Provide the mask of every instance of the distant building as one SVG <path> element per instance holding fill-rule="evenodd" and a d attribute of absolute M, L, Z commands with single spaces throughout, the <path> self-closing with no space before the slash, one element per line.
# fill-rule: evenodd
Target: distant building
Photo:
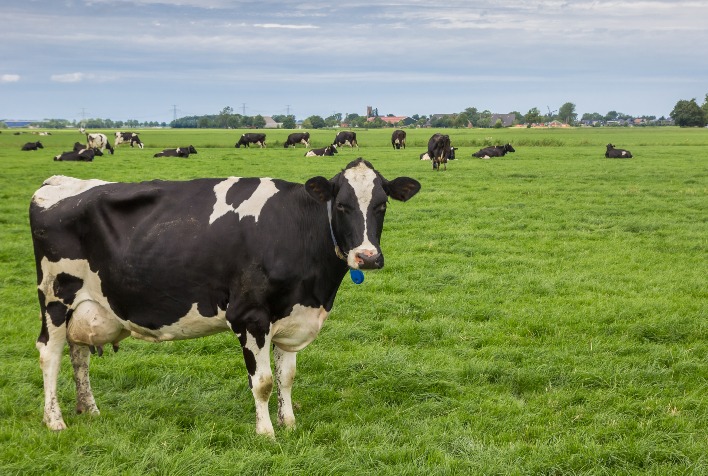
<path fill-rule="evenodd" d="M 271 116 L 263 116 L 264 120 L 265 120 L 265 124 L 264 128 L 269 129 L 274 129 L 281 128 L 283 123 L 279 123 L 274 120 Z"/>
<path fill-rule="evenodd" d="M 499 119 L 500 121 L 501 119 L 502 127 L 511 127 L 516 119 L 516 114 L 495 114 L 490 115 L 490 127 L 494 127 Z"/>
<path fill-rule="evenodd" d="M 377 116 L 378 118 L 385 122 L 394 125 L 409 118 L 407 117 L 409 116 Z M 366 122 L 373 122 L 376 118 L 377 117 L 368 117 Z"/>
<path fill-rule="evenodd" d="M 22 120 L 2 119 L 4 120 L 0 120 L 0 122 L 2 122 L 6 124 L 8 128 L 16 128 L 27 127 L 31 124 L 38 122 L 40 121 L 35 120 Z"/>

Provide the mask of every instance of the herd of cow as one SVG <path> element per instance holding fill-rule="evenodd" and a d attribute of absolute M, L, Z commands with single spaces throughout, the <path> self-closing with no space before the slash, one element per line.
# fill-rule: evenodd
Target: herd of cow
<path fill-rule="evenodd" d="M 87 143 L 83 144 L 76 142 L 72 151 L 62 153 L 54 157 L 54 161 L 92 161 L 95 156 L 101 156 L 106 148 L 113 155 L 114 148 L 123 143 L 129 143 L 131 147 L 138 147 L 142 149 L 144 145 L 135 132 L 115 132 L 114 147 L 110 144 L 106 135 L 101 133 L 86 133 Z M 429 140 L 427 151 L 420 154 L 420 160 L 430 160 L 434 170 L 446 169 L 448 161 L 455 160 L 455 152 L 459 148 L 453 147 L 448 134 L 434 133 Z M 330 145 L 322 148 L 311 149 L 306 152 L 305 157 L 324 156 L 333 156 L 338 153 L 337 149 L 346 146 L 359 148 L 355 131 L 340 131 Z M 471 156 L 483 159 L 503 156 L 515 150 L 510 143 L 482 148 Z M 266 133 L 244 133 L 236 143 L 235 148 L 257 145 L 262 148 L 266 148 Z M 152 157 L 178 157 L 185 158 L 197 153 L 193 145 L 163 150 Z M 310 149 L 310 132 L 296 132 L 289 135 L 284 143 L 284 148 L 294 147 L 299 143 Z M 633 158 L 632 153 L 623 149 L 616 149 L 613 144 L 607 144 L 605 158 Z M 396 130 L 392 132 L 391 143 L 394 149 L 406 149 L 406 131 Z M 23 152 L 44 148 L 40 141 L 26 143 L 22 148 Z M 86 132 L 82 127 L 81 132 Z"/>
<path fill-rule="evenodd" d="M 275 436 L 267 405 L 274 387 L 278 393 L 277 422 L 287 428 L 296 425 L 291 395 L 298 353 L 316 338 L 329 314 L 344 276 L 349 270 L 355 283 L 362 270 L 382 269 L 385 260 L 380 245 L 385 213 L 389 199 L 406 202 L 422 188 L 417 180 L 402 176 L 388 181 L 368 162 L 359 157 L 330 179 L 316 175 L 303 184 L 268 178 L 205 178 L 179 182 L 157 180 L 134 183 L 118 183 L 53 175 L 32 196 L 29 215 L 37 272 L 37 286 L 42 324 L 36 343 L 44 382 L 44 423 L 52 430 L 65 430 L 57 388 L 63 350 L 67 342 L 74 375 L 78 413 L 99 414 L 89 379 L 89 356 L 109 345 L 117 352 L 120 341 L 130 336 L 152 342 L 194 338 L 230 331 L 238 338 L 255 404 L 256 433 Z M 87 144 L 76 143 L 73 150 L 57 156 L 54 160 L 89 160 L 123 143 L 144 147 L 136 133 L 117 132 L 112 148 L 104 134 L 86 134 Z M 448 135 L 436 133 L 429 139 L 427 151 L 419 158 L 431 160 L 436 171 L 456 156 Z M 354 132 L 343 131 L 326 148 L 309 150 L 306 155 L 333 155 L 340 146 L 359 147 Z M 503 156 L 515 149 L 508 144 L 481 149 L 472 156 L 484 159 Z M 234 147 L 266 146 L 265 133 L 244 133 Z M 197 151 L 191 146 L 163 150 L 154 157 L 187 157 Z M 309 148 L 309 132 L 291 134 L 283 147 L 301 144 Z M 406 132 L 396 130 L 392 136 L 393 149 L 406 148 Z M 631 153 L 608 144 L 606 157 L 632 157 Z M 27 143 L 23 150 L 43 149 L 41 142 Z M 271 370 L 271 351 L 274 355 L 275 371 Z"/>

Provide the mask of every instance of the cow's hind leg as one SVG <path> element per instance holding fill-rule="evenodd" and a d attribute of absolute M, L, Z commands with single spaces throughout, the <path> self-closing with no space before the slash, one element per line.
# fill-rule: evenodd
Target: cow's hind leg
<path fill-rule="evenodd" d="M 56 302 L 48 305 L 47 311 L 42 313 L 42 329 L 36 345 L 40 355 L 40 365 L 43 375 L 44 397 L 44 414 L 43 421 L 49 429 L 57 431 L 66 429 L 66 425 L 63 419 L 57 396 L 57 383 L 63 349 L 66 342 L 66 324 L 63 318 L 58 319 L 64 322 L 55 325 L 47 314 L 53 310 L 57 313 L 66 312 L 66 308 L 58 309 L 64 305 Z"/>
<path fill-rule="evenodd" d="M 294 428 L 295 424 L 295 418 L 292 405 L 291 393 L 296 370 L 296 352 L 290 352 L 282 350 L 276 346 L 274 348 L 274 357 L 278 399 L 278 424 L 283 425 L 289 428 Z"/>
<path fill-rule="evenodd" d="M 270 339 L 267 335 L 259 340 L 249 332 L 245 330 L 239 337 L 242 347 L 245 362 L 249 377 L 249 383 L 254 398 L 256 417 L 256 432 L 274 438 L 275 433 L 270 417 L 268 405 L 273 386 L 273 378 L 270 361 Z"/>
<path fill-rule="evenodd" d="M 76 407 L 77 413 L 86 413 L 94 415 L 98 415 L 99 411 L 92 393 L 89 377 L 89 373 L 90 351 L 89 346 L 75 343 L 70 343 L 70 353 L 76 387 L 77 397 L 77 405 Z"/>

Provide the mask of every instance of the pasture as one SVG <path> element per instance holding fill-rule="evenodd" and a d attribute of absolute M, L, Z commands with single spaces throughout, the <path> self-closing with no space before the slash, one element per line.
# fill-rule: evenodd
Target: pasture
<path fill-rule="evenodd" d="M 147 130 L 139 131 L 145 150 L 123 146 L 91 163 L 54 162 L 51 158 L 85 138 L 76 131 L 53 132 L 49 137 L 0 133 L 0 474 L 167 474 L 171 475 L 254 474 L 452 474 L 708 474 L 708 130 L 668 128 L 554 130 L 446 130 L 459 151 L 445 172 L 433 172 L 430 163 L 417 160 L 434 130 L 408 130 L 408 149 L 392 150 L 389 130 L 357 131 L 360 150 L 344 148 L 334 157 L 304 158 L 305 148 L 282 149 L 288 131 L 268 130 L 268 148 L 233 148 L 243 130 Z M 153 344 L 127 338 L 116 355 L 111 351 L 91 359 L 91 380 L 101 416 L 94 418 L 74 413 L 75 393 L 67 349 L 59 379 L 59 394 L 68 430 L 53 434 L 42 425 L 42 377 L 34 342 L 40 330 L 35 271 L 27 214 L 31 195 L 47 177 L 57 174 L 114 181 L 239 176 L 267 176 L 302 182 L 315 175 L 332 176 L 359 155 L 367 159 L 388 179 L 406 175 L 421 181 L 422 191 L 408 203 L 390 203 L 382 240 L 387 265 L 356 286 L 345 276 L 331 315 L 318 338 L 300 354 L 293 393 L 297 428 L 290 432 L 276 427 L 276 442 L 254 434 L 254 405 L 238 340 L 226 333 L 197 340 Z M 518 152 L 490 161 L 470 158 L 480 147 L 511 142 Z M 152 158 L 161 149 L 193 144 L 199 153 L 188 158 Z M 606 143 L 631 150 L 633 160 L 604 159 Z M 312 131 L 312 148 L 331 144 L 335 131 Z M 23 143 L 40 140 L 46 149 L 21 153 Z"/>

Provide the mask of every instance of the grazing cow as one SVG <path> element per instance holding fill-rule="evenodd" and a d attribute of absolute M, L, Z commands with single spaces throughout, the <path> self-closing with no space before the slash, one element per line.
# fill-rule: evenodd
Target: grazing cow
<path fill-rule="evenodd" d="M 309 148 L 310 146 L 310 141 L 309 143 L 310 135 L 308 131 L 303 133 L 291 133 L 288 137 L 284 144 L 284 148 L 287 148 L 291 146 L 295 147 L 296 144 L 300 143 Z"/>
<path fill-rule="evenodd" d="M 239 140 L 235 145 L 236 148 L 240 148 L 242 145 L 250 148 L 250 144 L 258 144 L 262 148 L 266 148 L 266 134 L 260 133 L 246 133 L 241 136 Z"/>
<path fill-rule="evenodd" d="M 305 155 L 305 157 L 322 156 L 334 156 L 334 154 L 338 153 L 336 146 L 333 145 L 333 144 L 323 148 L 309 150 Z"/>
<path fill-rule="evenodd" d="M 630 151 L 622 149 L 616 149 L 613 144 L 607 144 L 606 149 L 605 158 L 631 158 L 633 157 Z"/>
<path fill-rule="evenodd" d="M 406 148 L 406 132 L 402 130 L 394 130 L 392 134 L 391 142 L 394 149 Z"/>
<path fill-rule="evenodd" d="M 504 145 L 500 145 L 484 148 L 472 154 L 475 158 L 476 157 L 484 159 L 488 159 L 492 157 L 500 157 L 505 155 L 509 152 L 515 152 L 515 149 L 508 143 Z"/>
<path fill-rule="evenodd" d="M 35 151 L 39 149 L 40 148 L 44 148 L 40 141 L 35 141 L 37 142 L 29 142 L 23 145 L 21 149 L 23 151 Z"/>
<path fill-rule="evenodd" d="M 115 134 L 114 147 L 116 147 L 120 144 L 125 143 L 129 143 L 131 147 L 138 146 L 141 150 L 144 146 L 137 133 L 129 132 L 122 132 L 116 131 Z"/>
<path fill-rule="evenodd" d="M 86 145 L 82 144 L 78 142 L 75 142 L 73 149 L 74 152 L 78 152 L 85 149 L 89 149 L 90 148 Z M 101 152 L 101 150 L 97 148 L 93 148 L 94 156 L 101 156 L 105 155 Z"/>
<path fill-rule="evenodd" d="M 86 133 L 87 140 L 87 144 L 88 148 L 98 149 L 102 152 L 107 148 L 111 154 L 114 154 L 114 149 L 110 144 L 106 135 L 101 133 Z"/>
<path fill-rule="evenodd" d="M 196 154 L 197 152 L 195 148 L 191 144 L 190 146 L 173 149 L 164 149 L 161 153 L 157 153 L 152 157 L 182 157 L 184 158 L 189 157 L 190 154 Z"/>
<path fill-rule="evenodd" d="M 68 341 L 77 392 L 77 411 L 99 414 L 89 382 L 89 352 L 117 342 L 129 336 L 153 342 L 200 337 L 231 330 L 239 339 L 255 404 L 257 433 L 275 436 L 267 405 L 274 385 L 269 353 L 273 347 L 278 398 L 278 422 L 292 428 L 296 423 L 290 399 L 297 353 L 315 339 L 331 310 L 339 287 L 348 269 L 380 269 L 384 264 L 380 242 L 388 199 L 406 201 L 417 193 L 421 184 L 407 176 L 388 181 L 367 162 L 359 157 L 330 180 L 317 175 L 303 184 L 268 178 L 198 179 L 184 182 L 154 181 L 135 183 L 116 183 L 59 176 L 50 177 L 31 199 L 30 220 L 35 255 L 42 326 L 37 342 L 44 382 L 44 423 L 52 430 L 66 429 L 57 396 L 57 381 L 64 344 Z"/>
<path fill-rule="evenodd" d="M 420 160 L 432 160 L 433 170 L 439 170 L 441 164 L 446 171 L 446 165 L 449 160 L 455 160 L 455 152 L 456 148 L 451 145 L 449 136 L 439 133 L 435 133 L 429 140 L 427 152 L 420 155 Z"/>
<path fill-rule="evenodd" d="M 337 134 L 333 143 L 337 148 L 347 145 L 352 149 L 355 145 L 359 149 L 357 141 L 355 132 L 347 131 L 342 131 Z"/>
<path fill-rule="evenodd" d="M 92 162 L 95 156 L 95 149 L 87 148 L 89 149 L 82 149 L 78 151 L 72 150 L 74 151 L 65 152 L 61 154 L 54 157 L 54 161 L 81 161 Z"/>

